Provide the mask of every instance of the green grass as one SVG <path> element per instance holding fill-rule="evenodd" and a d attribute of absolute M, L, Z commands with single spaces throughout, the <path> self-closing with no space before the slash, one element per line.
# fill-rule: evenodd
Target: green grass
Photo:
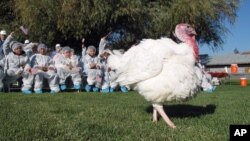
<path fill-rule="evenodd" d="M 184 103 L 172 103 L 165 106 L 165 110 L 176 125 L 178 129 L 171 129 L 164 123 L 162 119 L 156 124 L 151 121 L 152 108 L 148 102 L 142 97 L 135 92 L 131 92 L 127 95 L 122 93 L 114 93 L 106 95 L 99 93 L 63 93 L 55 95 L 46 94 L 40 95 L 23 95 L 19 93 L 0 94 L 0 140 L 56 140 L 60 141 L 65 140 L 119 140 L 158 140 L 197 141 L 221 141 L 229 139 L 229 124 L 250 124 L 250 87 L 243 88 L 237 85 L 225 85 L 219 87 L 214 94 L 200 93 L 196 98 Z"/>

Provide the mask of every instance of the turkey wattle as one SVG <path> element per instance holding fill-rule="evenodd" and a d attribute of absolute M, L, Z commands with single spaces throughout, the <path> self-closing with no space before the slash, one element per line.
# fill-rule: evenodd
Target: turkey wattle
<path fill-rule="evenodd" d="M 126 52 L 122 55 L 111 52 L 108 59 L 108 64 L 110 68 L 116 70 L 118 77 L 116 81 L 121 85 L 127 85 L 134 89 L 148 101 L 150 101 L 153 105 L 153 121 L 157 121 L 157 112 L 161 115 L 164 120 L 170 127 L 174 128 L 176 127 L 172 121 L 169 118 L 163 109 L 163 103 L 170 101 L 182 101 L 187 99 L 193 96 L 197 93 L 197 89 L 200 83 L 195 71 L 195 63 L 198 56 L 198 47 L 195 38 L 196 33 L 194 29 L 188 24 L 182 23 L 184 24 L 178 24 L 175 29 L 175 34 L 183 43 L 178 44 L 172 40 L 168 38 L 155 39 L 145 39 L 141 41 L 138 45 L 133 46 Z"/>

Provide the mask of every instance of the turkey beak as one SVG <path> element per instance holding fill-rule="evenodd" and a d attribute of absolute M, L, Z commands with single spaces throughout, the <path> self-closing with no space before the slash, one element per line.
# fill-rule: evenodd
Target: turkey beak
<path fill-rule="evenodd" d="M 196 31 L 194 30 L 192 30 L 191 34 L 195 36 L 197 35 Z"/>

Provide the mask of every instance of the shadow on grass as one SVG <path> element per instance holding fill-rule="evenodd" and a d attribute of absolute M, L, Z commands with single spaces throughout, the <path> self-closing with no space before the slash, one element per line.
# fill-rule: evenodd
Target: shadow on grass
<path fill-rule="evenodd" d="M 211 104 L 204 106 L 199 106 L 178 104 L 179 105 L 170 105 L 164 106 L 164 110 L 169 117 L 183 118 L 190 117 L 198 117 L 203 115 L 212 114 L 215 112 L 216 106 L 212 104 Z M 150 106 L 145 110 L 149 113 L 151 113 L 153 112 L 153 108 L 154 107 Z"/>

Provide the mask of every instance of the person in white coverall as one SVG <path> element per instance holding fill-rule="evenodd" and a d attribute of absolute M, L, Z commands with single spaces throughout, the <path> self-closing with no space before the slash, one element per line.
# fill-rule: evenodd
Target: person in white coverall
<path fill-rule="evenodd" d="M 1 30 L 0 33 L 0 53 L 3 53 L 3 47 L 2 46 L 5 40 L 6 34 L 7 34 L 5 30 Z"/>
<path fill-rule="evenodd" d="M 102 88 L 101 92 L 107 93 L 110 92 L 114 92 L 118 85 L 118 83 L 116 81 L 117 77 L 118 77 L 115 70 L 110 69 L 107 65 L 107 56 L 105 51 L 104 53 L 99 56 L 103 59 L 101 59 L 101 65 L 102 63 L 101 67 L 103 74 Z M 120 89 L 123 93 L 127 93 L 128 91 L 128 87 L 126 86 L 121 86 L 119 87 Z"/>
<path fill-rule="evenodd" d="M 101 85 L 102 72 L 100 68 L 100 60 L 98 56 L 96 56 L 96 48 L 93 46 L 89 46 L 87 49 L 87 54 L 86 54 L 82 57 L 84 64 L 84 72 L 86 73 L 87 77 L 87 86 L 86 84 L 85 89 L 88 93 L 89 92 L 92 90 L 95 92 L 98 92 Z"/>
<path fill-rule="evenodd" d="M 102 38 L 101 39 L 99 45 L 99 54 L 101 65 L 102 75 L 103 73 L 102 80 L 102 88 L 101 92 L 105 93 L 112 92 L 117 88 L 118 84 L 116 81 L 117 75 L 115 71 L 110 69 L 107 65 L 107 58 L 108 56 L 105 51 L 105 47 L 108 48 L 108 41 L 106 39 L 108 35 Z M 124 86 L 121 86 L 120 88 L 122 92 L 126 93 L 128 92 L 128 88 Z M 122 52 L 121 53 L 122 55 Z"/>
<path fill-rule="evenodd" d="M 99 55 L 98 55 L 100 59 L 101 69 L 103 75 L 102 76 L 102 81 L 101 92 L 105 93 L 109 93 L 110 91 L 113 92 L 113 89 L 110 87 L 111 83 L 110 85 L 111 79 L 110 81 L 111 77 L 109 73 L 110 71 L 110 70 L 107 65 L 107 59 L 104 52 L 105 50 L 105 48 L 108 43 L 108 41 L 106 39 L 107 36 L 106 36 L 102 38 L 101 39 L 99 45 Z M 116 84 L 115 88 L 117 86 Z"/>
<path fill-rule="evenodd" d="M 103 76 L 102 77 L 102 83 L 101 92 L 106 93 L 113 92 L 116 87 L 117 87 L 118 83 L 114 81 L 111 80 L 115 79 L 111 77 L 114 76 L 115 76 L 115 72 L 110 69 L 107 65 L 107 59 L 102 56 L 101 59 L 101 68 Z"/>
<path fill-rule="evenodd" d="M 4 70 L 5 56 L 3 51 L 3 47 L 2 47 L 4 43 L 6 35 L 7 34 L 5 30 L 1 30 L 0 33 L 0 92 L 3 88 L 3 82 L 2 82 L 5 76 Z"/>
<path fill-rule="evenodd" d="M 2 50 L 5 56 L 7 56 L 11 51 L 12 53 L 12 50 L 10 46 L 10 44 L 13 40 L 14 39 L 13 36 L 13 31 L 5 40 L 3 44 L 2 45 Z M 22 45 L 23 47 L 23 44 Z"/>
<path fill-rule="evenodd" d="M 4 70 L 5 58 L 3 54 L 1 52 L 0 54 L 0 92 L 3 88 L 3 82 L 2 82 L 5 76 Z"/>
<path fill-rule="evenodd" d="M 50 90 L 51 88 L 51 93 L 57 93 L 60 91 L 59 86 L 59 78 L 57 74 L 56 73 L 56 69 L 52 60 L 47 54 L 47 46 L 44 44 L 39 44 L 38 47 L 38 54 L 33 55 L 31 59 L 31 66 L 33 70 L 34 68 L 34 73 L 35 77 L 34 82 L 34 90 L 36 94 L 40 94 L 44 92 L 42 91 L 43 85 L 43 80 L 44 78 L 48 79 Z"/>
<path fill-rule="evenodd" d="M 63 91 L 67 89 L 65 82 L 68 77 L 71 77 L 72 80 L 74 85 L 74 89 L 79 90 L 81 89 L 81 85 L 82 79 L 81 80 L 80 70 L 79 68 L 74 66 L 74 63 L 71 58 L 71 48 L 69 47 L 63 47 L 62 50 L 62 55 L 61 55 L 54 60 L 55 62 L 55 66 L 57 70 L 57 75 L 58 73 L 59 79 L 60 89 Z"/>
<path fill-rule="evenodd" d="M 38 43 L 27 42 L 27 39 L 26 42 L 25 40 L 26 44 L 23 48 L 23 49 L 25 52 L 27 56 L 31 57 L 36 53 L 36 49 L 34 52 L 34 50 L 38 45 Z"/>
<path fill-rule="evenodd" d="M 53 59 L 56 55 L 60 54 L 60 52 L 62 48 L 60 44 L 56 44 L 55 46 L 55 50 L 51 52 L 50 57 Z"/>
<path fill-rule="evenodd" d="M 74 49 L 71 49 L 70 60 L 71 58 L 72 65 L 73 67 L 81 69 L 80 68 L 80 61 L 79 62 L 80 58 L 79 60 L 79 56 L 76 55 Z"/>
<path fill-rule="evenodd" d="M 11 83 L 21 77 L 22 77 L 23 84 L 22 89 L 21 89 L 24 94 L 30 94 L 32 93 L 30 89 L 31 89 L 33 81 L 33 76 L 30 72 L 30 63 L 29 58 L 22 49 L 23 45 L 24 44 L 14 41 L 12 41 L 13 37 L 13 33 L 11 33 L 6 41 L 4 46 L 8 48 L 11 48 L 13 52 L 8 52 L 8 54 L 5 61 L 5 67 L 6 81 L 7 83 Z M 8 46 L 5 45 L 7 44 Z"/>

